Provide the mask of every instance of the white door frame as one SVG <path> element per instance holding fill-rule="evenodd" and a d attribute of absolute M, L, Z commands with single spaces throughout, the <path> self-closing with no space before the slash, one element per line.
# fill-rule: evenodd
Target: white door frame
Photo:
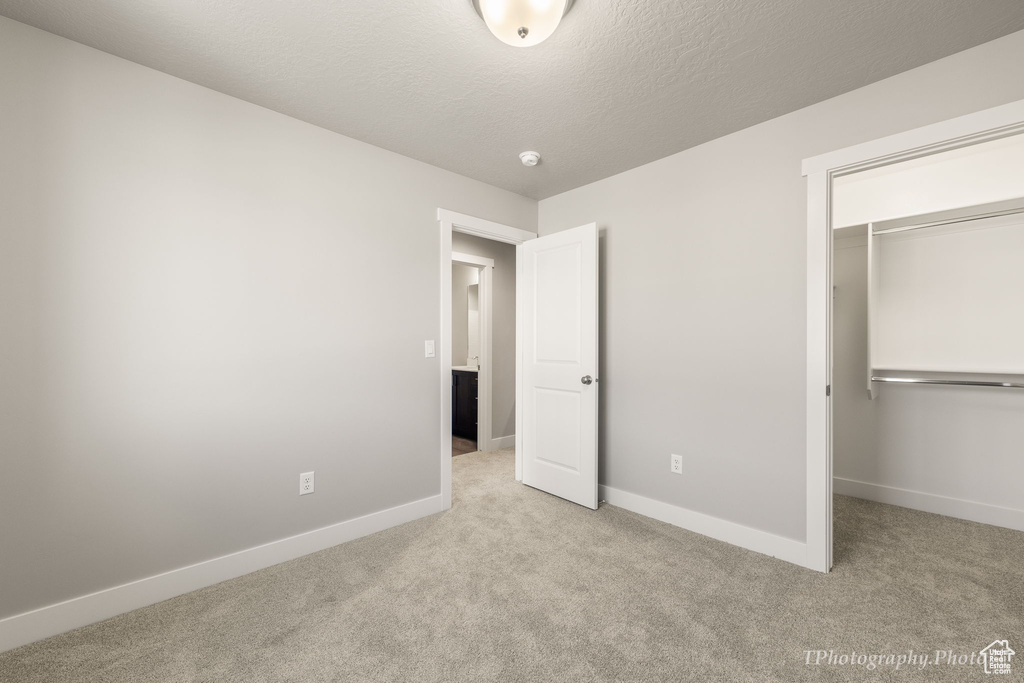
<path fill-rule="evenodd" d="M 450 509 L 452 500 L 451 476 L 452 470 L 451 360 L 452 352 L 451 328 L 452 324 L 452 232 L 459 232 L 509 244 L 518 245 L 537 237 L 536 233 L 440 208 L 436 212 L 440 227 L 441 246 L 440 253 L 440 307 L 441 313 L 439 345 L 440 410 L 440 482 L 443 510 Z M 516 479 L 521 481 L 521 461 L 520 449 L 516 451 Z M 519 390 L 519 365 L 517 361 L 517 395 Z M 519 351 L 517 323 L 517 356 Z"/>
<path fill-rule="evenodd" d="M 451 261 L 472 267 L 479 271 L 479 321 L 479 332 L 480 354 L 478 360 L 478 395 L 477 444 L 480 451 L 492 451 L 492 422 L 493 368 L 492 364 L 493 304 L 493 279 L 494 259 L 468 254 L 453 252 Z"/>
<path fill-rule="evenodd" d="M 826 387 L 831 385 L 832 337 L 832 186 L 834 178 L 1024 132 L 1024 100 L 1008 104 L 865 143 L 804 160 L 802 172 L 807 179 L 808 205 L 807 238 L 807 319 L 806 432 L 806 567 L 827 573 L 832 565 L 832 401 L 826 394 Z"/>

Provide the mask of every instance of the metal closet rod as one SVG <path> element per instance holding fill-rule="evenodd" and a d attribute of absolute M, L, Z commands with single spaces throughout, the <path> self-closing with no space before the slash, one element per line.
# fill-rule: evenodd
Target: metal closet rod
<path fill-rule="evenodd" d="M 972 386 L 1006 388 L 1017 388 L 1024 389 L 1024 383 L 1004 382 L 994 382 L 963 380 L 930 379 L 922 378 L 883 377 L 875 376 L 871 376 L 871 382 L 896 383 L 919 384 L 954 385 L 955 386 Z"/>
<path fill-rule="evenodd" d="M 873 235 L 881 235 L 919 229 L 973 221 L 1024 213 L 1024 207 L 992 211 L 984 213 L 955 218 L 946 219 L 924 223 L 879 230 L 872 229 Z"/>

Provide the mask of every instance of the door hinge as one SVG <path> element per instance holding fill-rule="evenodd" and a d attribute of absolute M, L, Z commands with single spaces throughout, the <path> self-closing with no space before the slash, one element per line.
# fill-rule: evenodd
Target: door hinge
<path fill-rule="evenodd" d="M 831 385 L 826 385 L 826 397 L 830 397 L 831 393 Z"/>

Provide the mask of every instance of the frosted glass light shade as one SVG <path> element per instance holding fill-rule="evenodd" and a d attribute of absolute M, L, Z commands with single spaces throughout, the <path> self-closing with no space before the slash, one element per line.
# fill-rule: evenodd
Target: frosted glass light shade
<path fill-rule="evenodd" d="M 498 39 L 507 44 L 518 47 L 529 47 L 538 44 L 553 35 L 572 0 L 474 0 L 474 3 L 489 29 Z"/>

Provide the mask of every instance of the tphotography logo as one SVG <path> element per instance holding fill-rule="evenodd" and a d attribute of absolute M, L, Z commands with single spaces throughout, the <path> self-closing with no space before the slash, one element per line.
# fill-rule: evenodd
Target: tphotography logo
<path fill-rule="evenodd" d="M 806 666 L 857 667 L 872 671 L 879 668 L 888 668 L 892 670 L 961 667 L 982 667 L 986 674 L 1010 674 L 1012 670 L 1012 659 L 1016 653 L 1010 646 L 1006 639 L 994 641 L 980 651 L 970 652 L 958 652 L 952 649 L 917 652 L 913 650 L 885 653 L 836 650 L 804 650 Z"/>

